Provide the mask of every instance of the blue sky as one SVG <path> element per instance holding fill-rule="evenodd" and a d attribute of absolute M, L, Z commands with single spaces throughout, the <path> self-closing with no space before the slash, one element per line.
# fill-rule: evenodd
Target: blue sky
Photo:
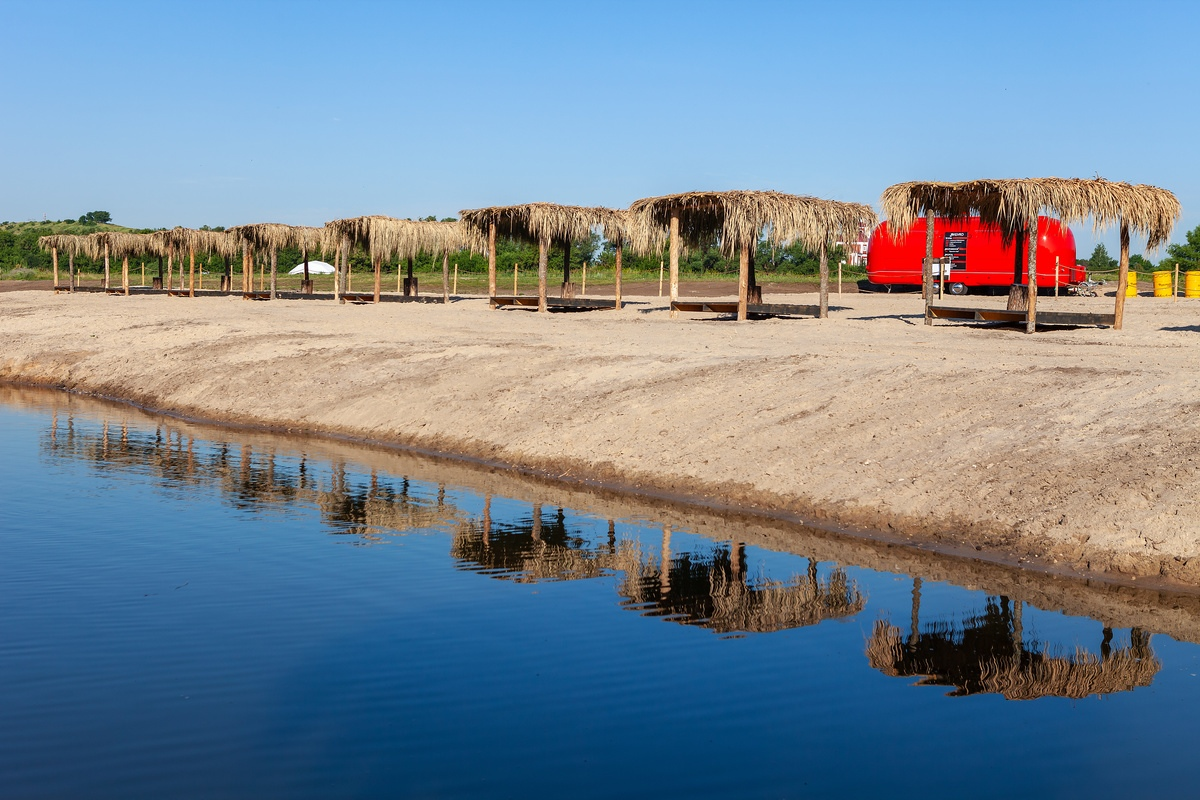
<path fill-rule="evenodd" d="M 0 0 L 5 25 L 0 48 L 6 110 L 0 129 L 0 220 L 61 219 L 107 209 L 118 223 L 141 227 L 221 225 L 266 221 L 319 225 L 333 218 L 372 213 L 406 217 L 455 214 L 461 208 L 536 201 L 618 206 L 649 195 L 700 189 L 766 189 L 877 204 L 881 190 L 898 181 L 1033 176 L 1100 177 L 1165 186 L 1180 198 L 1185 214 L 1172 239 L 1200 223 L 1200 170 L 1197 159 L 1200 2 L 781 2 L 501 3 L 267 2 L 55 3 Z M 1081 257 L 1099 240 L 1115 252 L 1116 233 L 1075 228 Z"/>

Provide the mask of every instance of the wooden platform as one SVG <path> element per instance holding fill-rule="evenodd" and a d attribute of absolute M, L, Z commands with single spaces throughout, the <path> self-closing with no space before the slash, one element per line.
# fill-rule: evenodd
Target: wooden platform
<path fill-rule="evenodd" d="M 251 300 L 266 301 L 271 299 L 271 295 L 270 291 L 251 291 L 249 292 L 242 292 L 242 298 L 245 300 Z"/>
<path fill-rule="evenodd" d="M 985 308 L 936 306 L 930 307 L 933 318 L 988 322 L 1026 323 L 1028 315 L 1026 310 L 991 309 Z M 1046 311 L 1039 310 L 1036 315 L 1036 324 L 1042 325 L 1085 326 L 1113 326 L 1115 322 L 1115 314 L 1082 312 Z"/>
<path fill-rule="evenodd" d="M 747 306 L 747 314 L 759 317 L 786 316 L 806 316 L 819 317 L 820 305 L 777 304 L 771 303 L 752 303 Z M 738 301 L 680 300 L 671 302 L 671 310 L 699 313 L 737 314 L 738 310 Z"/>
<path fill-rule="evenodd" d="M 616 309 L 615 299 L 595 298 L 548 298 L 546 301 L 548 310 L 574 311 Z M 490 298 L 491 304 L 495 307 L 503 306 L 538 307 L 540 299 L 535 295 L 518 295 L 516 296 L 495 296 Z"/>

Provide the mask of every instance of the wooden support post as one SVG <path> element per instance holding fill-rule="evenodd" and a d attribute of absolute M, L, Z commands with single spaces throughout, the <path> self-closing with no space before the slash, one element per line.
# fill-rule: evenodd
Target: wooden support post
<path fill-rule="evenodd" d="M 1036 332 L 1037 294 L 1038 290 L 1037 269 L 1037 248 L 1039 235 L 1038 230 L 1038 217 L 1035 212 L 1027 223 L 1028 305 L 1026 332 L 1031 334 Z"/>
<path fill-rule="evenodd" d="M 658 297 L 662 298 L 663 294 L 664 267 L 664 263 L 662 259 L 660 259 L 660 276 L 658 293 Z"/>
<path fill-rule="evenodd" d="M 68 253 L 68 267 L 69 285 L 70 291 L 73 292 L 76 285 L 76 276 L 73 261 L 74 253 L 70 251 Z M 160 267 L 161 265 L 161 256 L 160 258 Z"/>
<path fill-rule="evenodd" d="M 51 247 L 52 258 L 53 280 L 54 289 L 57 290 L 59 285 L 58 253 L 57 247 Z"/>
<path fill-rule="evenodd" d="M 457 288 L 458 270 L 458 266 L 456 261 L 453 268 L 453 276 L 452 295 L 457 296 Z"/>
<path fill-rule="evenodd" d="M 404 282 L 404 296 L 418 296 L 418 290 L 417 281 L 414 276 L 414 258 L 411 256 L 407 258 L 407 276 Z"/>
<path fill-rule="evenodd" d="M 827 256 L 827 247 L 826 243 L 823 239 L 819 248 L 819 268 L 820 276 L 819 299 L 819 318 L 824 319 L 828 317 L 829 299 L 829 274 Z"/>
<path fill-rule="evenodd" d="M 1178 263 L 1174 263 L 1173 298 L 1173 302 L 1177 302 L 1179 291 L 1179 267 Z"/>
<path fill-rule="evenodd" d="M 189 245 L 189 297 L 195 298 L 195 255 L 194 246 Z"/>
<path fill-rule="evenodd" d="M 496 267 L 496 223 L 489 223 L 488 240 L 488 292 L 489 298 L 495 297 L 497 290 L 496 286 L 497 282 Z"/>
<path fill-rule="evenodd" d="M 844 260 L 839 260 L 838 264 L 837 285 L 837 293 L 839 296 L 842 294 L 843 272 L 843 268 Z"/>
<path fill-rule="evenodd" d="M 615 309 L 620 310 L 622 306 L 622 264 L 623 248 L 620 244 L 616 247 L 615 254 L 614 277 L 615 284 L 614 289 Z"/>
<path fill-rule="evenodd" d="M 443 303 L 448 305 L 450 296 L 449 283 L 449 271 L 448 252 L 444 252 L 442 270 Z"/>
<path fill-rule="evenodd" d="M 163 279 L 164 275 L 163 264 L 163 257 L 160 252 L 157 257 L 157 274 L 158 272 L 154 287 L 152 288 L 160 290 L 163 288 Z"/>
<path fill-rule="evenodd" d="M 1129 250 L 1130 236 L 1128 223 L 1122 219 L 1120 230 L 1120 246 L 1119 275 L 1116 295 L 1114 315 L 1114 330 L 1121 330 L 1123 325 L 1123 316 L 1126 292 L 1128 285 L 1129 259 Z"/>
<path fill-rule="evenodd" d="M 258 291 L 261 292 L 265 290 L 265 259 L 259 261 L 259 274 Z"/>
<path fill-rule="evenodd" d="M 396 266 L 397 275 L 396 288 L 396 294 L 402 294 L 403 278 L 403 273 L 399 259 Z"/>
<path fill-rule="evenodd" d="M 748 262 L 748 303 L 754 303 L 761 304 L 763 301 L 761 288 L 757 282 L 756 273 L 756 252 L 757 242 L 749 247 Z"/>
<path fill-rule="evenodd" d="M 539 241 L 538 291 L 538 313 L 545 313 L 548 311 L 547 300 L 547 284 L 548 256 L 550 241 L 542 237 Z"/>
<path fill-rule="evenodd" d="M 143 259 L 140 263 L 141 263 L 141 281 L 140 286 L 146 286 L 145 279 L 145 263 Z"/>
<path fill-rule="evenodd" d="M 926 210 L 926 251 L 923 266 L 923 294 L 925 301 L 925 325 L 933 326 L 932 306 L 933 302 L 932 267 L 934 236 L 934 214 L 932 210 Z"/>
<path fill-rule="evenodd" d="M 123 292 L 125 296 L 130 296 L 129 271 L 129 262 L 128 255 L 123 256 L 122 271 L 122 282 Z"/>
<path fill-rule="evenodd" d="M 342 289 L 341 288 L 341 249 L 340 245 L 335 247 L 334 254 L 333 294 L 335 302 L 341 302 Z"/>
<path fill-rule="evenodd" d="M 587 270 L 588 262 L 584 261 L 582 265 L 582 284 L 580 294 L 581 296 L 585 296 L 586 292 Z"/>
<path fill-rule="evenodd" d="M 166 287 L 169 292 L 173 287 L 173 264 L 174 248 L 172 248 L 168 251 L 167 262 L 167 276 Z"/>
<path fill-rule="evenodd" d="M 373 299 L 374 303 L 379 304 L 381 297 L 381 277 L 382 255 L 376 255 L 374 259 L 374 286 Z"/>
<path fill-rule="evenodd" d="M 301 291 L 304 294 L 313 294 L 314 291 L 312 281 L 310 276 L 309 255 L 307 248 L 305 248 L 303 254 L 303 277 Z"/>
<path fill-rule="evenodd" d="M 1054 291 L 1054 295 L 1057 299 L 1059 296 L 1060 270 L 1060 256 L 1055 256 L 1055 270 Z"/>
<path fill-rule="evenodd" d="M 749 246 L 748 242 L 742 242 L 739 248 L 739 271 L 737 321 L 745 321 L 748 317 L 749 283 Z"/>
<path fill-rule="evenodd" d="M 569 239 L 564 242 L 563 255 L 563 281 L 560 293 L 560 297 L 566 299 L 575 297 L 574 285 L 571 283 L 570 268 L 571 243 Z"/>
<path fill-rule="evenodd" d="M 203 290 L 203 278 L 205 263 L 207 259 L 201 260 L 200 269 L 198 275 L 198 279 L 197 288 Z"/>
<path fill-rule="evenodd" d="M 104 273 L 103 288 L 107 291 L 110 284 L 110 252 L 108 243 L 106 241 L 104 248 Z"/>
<path fill-rule="evenodd" d="M 678 299 L 678 282 L 679 262 L 681 250 L 679 213 L 676 209 L 670 216 L 669 260 L 670 276 L 670 301 L 672 305 L 669 316 L 674 319 L 678 314 L 673 305 Z M 661 295 L 661 271 L 660 273 L 660 297 Z"/>
<path fill-rule="evenodd" d="M 516 296 L 518 295 L 518 282 L 519 262 L 514 262 L 513 267 L 513 295 Z"/>
<path fill-rule="evenodd" d="M 272 247 L 271 254 L 270 294 L 270 299 L 274 300 L 278 298 L 277 289 L 277 250 Z"/>

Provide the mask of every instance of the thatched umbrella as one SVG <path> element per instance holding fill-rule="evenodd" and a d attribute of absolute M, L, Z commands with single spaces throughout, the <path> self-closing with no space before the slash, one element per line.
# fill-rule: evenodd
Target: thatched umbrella
<path fill-rule="evenodd" d="M 86 236 L 70 234 L 53 234 L 39 237 L 38 242 L 40 248 L 50 252 L 52 256 L 54 288 L 56 292 L 60 290 L 58 270 L 59 266 L 59 253 L 64 252 L 68 254 L 68 283 L 65 288 L 69 291 L 74 291 L 75 285 L 74 260 L 75 256 L 87 251 Z"/>
<path fill-rule="evenodd" d="M 194 298 L 196 289 L 195 272 L 195 257 L 197 253 L 215 254 L 225 257 L 232 257 L 240 248 L 240 240 L 226 232 L 191 229 L 178 227 L 156 232 L 150 235 L 157 238 L 164 252 L 168 253 L 168 265 L 177 253 L 181 258 L 185 251 L 189 256 L 189 273 L 188 296 Z M 182 283 L 182 264 L 180 264 L 180 275 Z"/>
<path fill-rule="evenodd" d="M 321 249 L 323 231 L 319 228 L 272 223 L 260 223 L 235 226 L 226 231 L 227 236 L 236 241 L 235 249 L 240 248 L 243 256 L 243 293 L 250 292 L 251 286 L 247 283 L 248 277 L 249 251 L 260 251 L 269 255 L 271 269 L 270 286 L 270 299 L 277 299 L 278 251 L 283 248 L 296 247 L 303 252 L 305 269 L 301 291 L 311 291 L 311 286 L 308 270 L 308 257 L 310 250 Z"/>
<path fill-rule="evenodd" d="M 614 291 L 615 309 L 620 310 L 622 306 L 622 264 L 624 247 L 629 247 L 636 255 L 646 255 L 653 252 L 660 252 L 666 238 L 666 229 L 661 226 L 647 225 L 645 217 L 634 214 L 627 210 L 599 209 L 604 238 L 614 245 Z"/>
<path fill-rule="evenodd" d="M 1086 221 L 1090 216 L 1097 230 L 1116 224 L 1120 227 L 1120 271 L 1116 295 L 1114 328 L 1121 329 L 1128 276 L 1130 230 L 1146 235 L 1148 252 L 1165 244 L 1181 212 L 1179 201 L 1170 191 L 1153 186 L 1094 179 L 1051 178 L 982 180 L 952 183 L 936 182 L 910 182 L 893 185 L 884 191 L 881 200 L 892 237 L 900 237 L 908 231 L 917 217 L 924 215 L 927 220 L 925 275 L 926 299 L 926 324 L 933 324 L 930 309 L 934 217 L 963 218 L 977 214 L 983 222 L 997 225 L 1007 241 L 1026 238 L 1028 316 L 1027 333 L 1035 332 L 1037 284 L 1036 261 L 1038 216 L 1044 211 L 1068 223 Z"/>
<path fill-rule="evenodd" d="M 496 297 L 495 241 L 498 233 L 537 245 L 539 250 L 539 267 L 538 312 L 547 312 L 546 289 L 549 250 L 554 243 L 561 243 L 564 248 L 562 298 L 574 297 L 574 287 L 570 280 L 570 242 L 588 237 L 593 228 L 603 226 L 607 220 L 611 220 L 611 210 L 597 207 L 566 206 L 548 203 L 531 203 L 522 205 L 492 207 L 460 211 L 460 218 L 463 224 L 474 232 L 469 235 L 479 239 L 486 238 L 486 246 L 489 257 L 489 297 Z"/>
<path fill-rule="evenodd" d="M 870 206 L 767 191 L 727 191 L 723 192 L 691 192 L 641 199 L 630 205 L 630 212 L 642 217 L 646 228 L 668 228 L 670 238 L 670 301 L 678 301 L 678 268 L 683 246 L 703 246 L 718 242 L 725 257 L 740 253 L 738 319 L 745 321 L 752 287 L 757 291 L 752 272 L 753 252 L 764 232 L 772 243 L 782 246 L 797 242 L 820 253 L 820 318 L 828 317 L 828 277 L 827 249 L 838 241 L 848 241 L 864 222 L 874 226 L 877 217 Z"/>

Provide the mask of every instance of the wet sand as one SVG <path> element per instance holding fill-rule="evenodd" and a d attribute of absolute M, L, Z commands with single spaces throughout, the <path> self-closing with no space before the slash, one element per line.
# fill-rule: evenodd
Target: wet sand
<path fill-rule="evenodd" d="M 687 313 L 672 321 L 658 297 L 638 297 L 624 310 L 542 316 L 523 310 L 490 311 L 483 299 L 460 300 L 448 306 L 416 304 L 347 305 L 294 299 L 255 304 L 230 297 L 179 298 L 13 291 L 0 294 L 0 379 L 59 386 L 205 419 L 335 433 L 469 455 L 570 480 L 598 480 L 713 505 L 748 508 L 813 523 L 880 532 L 883 538 L 1037 568 L 1200 586 L 1200 351 L 1200 302 L 1141 297 L 1128 301 L 1125 331 L 1086 328 L 1025 334 L 1011 327 L 923 326 L 918 295 L 843 294 L 829 320 L 796 319 L 740 323 Z M 1111 311 L 1112 298 L 1040 298 L 1039 308 Z M 815 303 L 813 294 L 771 295 L 767 301 Z M 997 305 L 1004 298 L 964 298 L 954 304 Z"/>

